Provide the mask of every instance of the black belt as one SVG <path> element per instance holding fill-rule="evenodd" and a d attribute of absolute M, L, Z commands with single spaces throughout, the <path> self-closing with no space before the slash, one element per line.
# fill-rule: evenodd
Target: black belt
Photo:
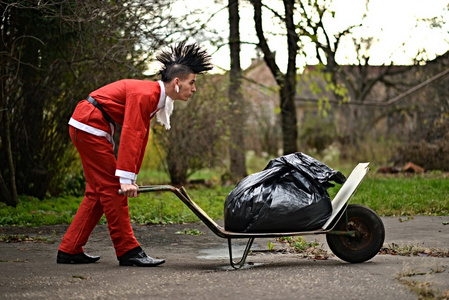
<path fill-rule="evenodd" d="M 101 111 L 105 119 L 110 123 L 114 123 L 114 120 L 106 113 L 102 107 L 93 97 L 89 96 L 85 99 L 88 101 L 95 106 L 95 107 Z"/>

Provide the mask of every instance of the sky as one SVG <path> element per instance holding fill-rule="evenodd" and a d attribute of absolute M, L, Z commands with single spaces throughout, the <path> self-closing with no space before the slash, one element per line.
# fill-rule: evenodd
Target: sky
<path fill-rule="evenodd" d="M 360 37 L 373 36 L 375 42 L 369 51 L 371 65 L 389 64 L 392 60 L 396 65 L 404 65 L 411 64 L 418 50 L 425 48 L 427 52 L 427 59 L 432 59 L 449 51 L 449 23 L 443 29 L 430 29 L 428 25 L 417 25 L 417 18 L 431 18 L 445 14 L 445 19 L 449 21 L 449 14 L 447 10 L 448 0 L 370 0 L 368 8 L 367 17 L 363 22 L 363 27 L 354 31 L 354 35 Z M 334 20 L 328 20 L 329 28 L 336 31 L 361 22 L 365 7 L 365 0 L 334 0 L 336 14 Z M 245 1 L 240 1 L 240 22 L 241 40 L 256 43 L 257 39 L 254 28 L 252 7 Z M 218 11 L 224 4 L 216 4 L 213 0 L 201 1 L 180 0 L 174 9 L 181 11 L 187 9 L 195 11 L 203 10 L 204 16 L 208 18 Z M 212 61 L 216 66 L 215 71 L 229 70 L 229 47 L 223 47 L 216 51 L 216 47 L 204 43 L 204 47 L 212 54 Z M 287 63 L 286 44 L 286 37 L 272 37 L 268 40 L 272 50 L 276 51 L 276 60 L 281 69 L 286 68 Z M 208 25 L 216 30 L 225 38 L 229 37 L 228 10 L 224 9 L 212 17 Z M 337 53 L 337 63 L 342 64 L 352 64 L 356 62 L 351 39 L 347 39 Z M 241 64 L 243 69 L 247 68 L 256 56 L 255 46 L 242 44 L 241 49 Z M 313 49 L 310 45 L 306 48 L 311 55 L 306 57 L 298 58 L 298 66 L 317 63 Z M 266 14 L 263 23 L 265 30 L 282 33 L 277 23 Z M 279 0 L 267 2 L 279 11 L 283 10 L 282 4 L 279 8 Z M 227 0 L 217 2 L 221 2 L 227 4 Z"/>

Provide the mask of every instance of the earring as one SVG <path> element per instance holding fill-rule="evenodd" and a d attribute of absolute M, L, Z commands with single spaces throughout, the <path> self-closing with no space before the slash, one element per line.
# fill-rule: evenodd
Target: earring
<path fill-rule="evenodd" d="M 180 86 L 176 85 L 176 93 L 179 93 L 179 87 Z"/>

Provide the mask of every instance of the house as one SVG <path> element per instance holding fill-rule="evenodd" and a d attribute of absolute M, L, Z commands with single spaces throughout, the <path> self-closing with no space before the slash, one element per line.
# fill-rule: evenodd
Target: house
<path fill-rule="evenodd" d="M 321 151 L 333 143 L 341 147 L 355 146 L 355 151 L 376 151 L 363 149 L 360 142 L 376 141 L 386 147 L 392 143 L 401 144 L 423 140 L 430 144 L 435 139 L 441 139 L 441 134 L 435 133 L 435 128 L 440 128 L 443 121 L 449 117 L 449 92 L 447 88 L 449 76 L 443 76 L 435 81 L 431 78 L 449 68 L 449 54 L 447 53 L 423 65 L 407 66 L 341 66 L 334 79 L 326 78 L 318 66 L 308 66 L 298 76 L 296 102 L 300 150 L 309 149 Z M 254 115 L 248 122 L 251 140 L 248 148 L 255 147 L 262 152 L 269 142 L 276 143 L 280 147 L 280 129 L 279 98 L 276 81 L 263 60 L 255 58 L 250 67 L 244 71 L 244 95 L 250 102 Z M 269 153 L 274 153 L 272 144 Z M 434 81 L 426 83 L 429 79 Z"/>

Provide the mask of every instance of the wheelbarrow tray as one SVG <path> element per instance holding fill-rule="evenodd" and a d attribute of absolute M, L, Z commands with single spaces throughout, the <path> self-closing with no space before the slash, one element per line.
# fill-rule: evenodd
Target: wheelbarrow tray
<path fill-rule="evenodd" d="M 316 230 L 295 232 L 263 233 L 264 232 L 252 233 L 236 232 L 225 230 L 225 228 L 219 225 L 202 210 L 190 197 L 184 187 L 177 188 L 170 185 L 163 185 L 143 186 L 139 187 L 138 192 L 155 192 L 168 191 L 174 193 L 209 229 L 219 237 L 228 239 L 231 266 L 235 268 L 241 268 L 244 264 L 253 242 L 255 238 L 266 238 L 310 235 L 331 233 L 345 235 L 353 235 L 354 233 L 350 231 L 331 232 L 341 217 L 350 200 L 368 172 L 369 168 L 369 163 L 359 163 L 353 170 L 332 201 L 332 214 L 322 228 Z M 248 238 L 247 246 L 240 261 L 234 262 L 232 256 L 232 244 L 231 240 L 237 238 Z"/>

